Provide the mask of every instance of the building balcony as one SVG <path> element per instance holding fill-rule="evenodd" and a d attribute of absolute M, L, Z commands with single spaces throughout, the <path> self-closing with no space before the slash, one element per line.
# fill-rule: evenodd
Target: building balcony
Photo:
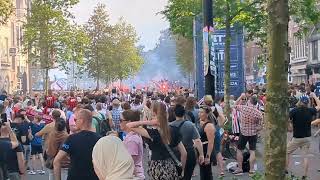
<path fill-rule="evenodd" d="M 308 57 L 304 56 L 306 57 L 293 58 L 290 60 L 290 64 L 292 64 L 306 62 L 308 61 Z"/>

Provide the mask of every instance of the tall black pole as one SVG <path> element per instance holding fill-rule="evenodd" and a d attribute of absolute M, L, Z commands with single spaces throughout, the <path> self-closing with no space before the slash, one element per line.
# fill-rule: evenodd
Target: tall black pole
<path fill-rule="evenodd" d="M 215 73 L 212 74 L 211 71 L 212 66 L 216 67 L 215 66 L 214 64 L 210 64 L 210 60 L 212 60 L 211 47 L 210 37 L 213 32 L 213 5 L 212 0 L 203 0 L 203 13 L 204 19 L 203 17 L 204 22 L 204 26 L 203 30 L 204 36 L 203 34 L 204 42 L 204 58 L 205 68 L 204 66 L 205 74 L 205 94 L 207 95 L 211 95 L 214 99 L 215 97 Z"/>

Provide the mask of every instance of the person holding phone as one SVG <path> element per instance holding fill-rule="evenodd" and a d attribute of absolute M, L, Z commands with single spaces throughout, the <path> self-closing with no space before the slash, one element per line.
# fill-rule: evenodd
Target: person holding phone
<path fill-rule="evenodd" d="M 11 151 L 15 149 L 19 146 L 19 143 L 16 137 L 14 132 L 13 132 L 11 127 L 10 124 L 2 113 L 1 115 L 0 130 L 1 137 L 0 138 L 0 150 L 1 148 L 0 155 L 0 179 L 5 179 L 9 178 L 8 165 L 8 160 L 7 158 Z M 9 136 L 9 141 L 8 139 Z"/>

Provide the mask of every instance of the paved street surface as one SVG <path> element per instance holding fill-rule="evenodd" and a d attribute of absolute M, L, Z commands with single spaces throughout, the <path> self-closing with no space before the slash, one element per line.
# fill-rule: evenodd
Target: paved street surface
<path fill-rule="evenodd" d="M 311 150 L 309 156 L 310 163 L 309 168 L 309 179 L 312 180 L 319 180 L 320 174 L 320 172 L 317 172 L 317 169 L 320 169 L 320 162 L 319 145 L 319 141 L 320 137 L 313 137 L 312 139 L 312 143 Z M 296 151 L 292 158 L 290 169 L 290 170 L 294 175 L 302 177 L 303 173 L 303 158 L 300 154 L 300 151 Z M 261 143 L 257 145 L 258 152 L 257 153 L 257 160 L 258 172 L 262 173 L 264 169 L 263 164 L 263 143 L 262 145 Z M 36 175 L 32 176 L 28 175 L 26 180 L 48 180 L 48 173 L 45 174 L 47 175 Z M 248 180 L 251 178 L 247 175 L 249 174 L 245 174 L 241 176 L 237 176 L 236 179 L 241 180 Z M 229 173 L 227 173 L 223 180 L 234 180 L 235 176 Z M 196 172 L 197 176 L 193 177 L 193 180 L 198 180 L 200 179 L 199 174 L 199 167 L 196 167 Z M 216 177 L 218 177 L 218 171 L 216 171 L 217 167 L 213 167 L 213 172 Z M 147 158 L 145 155 L 145 162 L 144 160 L 145 168 L 145 172 L 147 168 Z M 226 164 L 229 162 L 236 161 L 234 160 L 227 160 Z M 288 140 L 293 135 L 289 134 L 288 134 Z M 218 178 L 213 178 L 216 179 Z"/>

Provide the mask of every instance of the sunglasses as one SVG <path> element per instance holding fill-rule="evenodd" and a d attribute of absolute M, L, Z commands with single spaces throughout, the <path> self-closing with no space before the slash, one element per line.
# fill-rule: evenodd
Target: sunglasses
<path fill-rule="evenodd" d="M 209 113 L 211 110 L 211 108 L 207 106 L 201 106 L 200 109 L 202 109 L 206 111 L 206 113 Z"/>

